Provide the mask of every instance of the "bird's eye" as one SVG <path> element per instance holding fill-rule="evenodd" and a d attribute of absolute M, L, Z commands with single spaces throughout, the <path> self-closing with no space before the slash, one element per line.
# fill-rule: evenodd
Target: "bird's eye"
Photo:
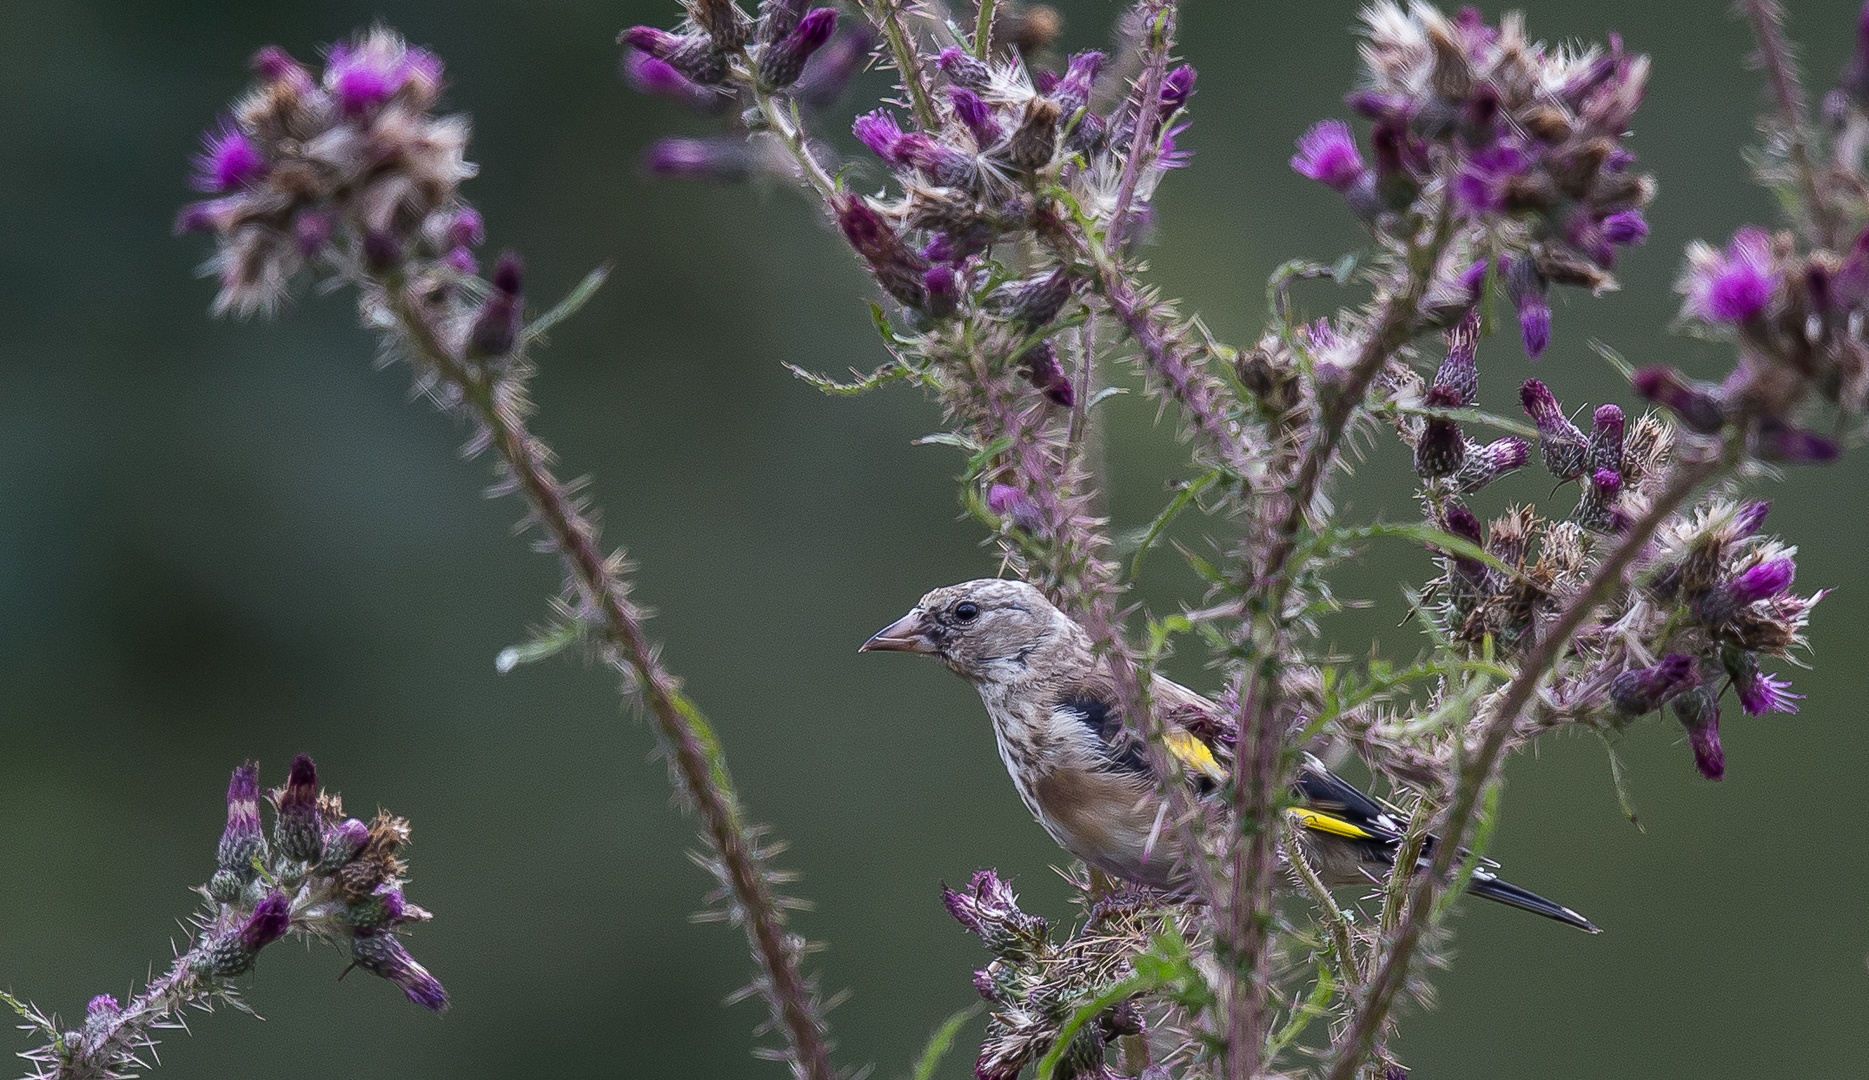
<path fill-rule="evenodd" d="M 962 622 L 971 622 L 980 614 L 978 605 L 970 601 L 958 603 L 952 610 L 953 617 Z"/>

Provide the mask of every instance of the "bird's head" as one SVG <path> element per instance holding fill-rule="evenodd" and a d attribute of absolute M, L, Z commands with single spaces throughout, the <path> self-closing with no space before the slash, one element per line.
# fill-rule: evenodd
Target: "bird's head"
<path fill-rule="evenodd" d="M 1034 587 L 1016 580 L 980 579 L 932 590 L 907 614 L 870 638 L 859 651 L 898 651 L 933 655 L 966 679 L 977 681 L 1015 678 L 1028 668 L 1032 655 L 1080 631 Z"/>

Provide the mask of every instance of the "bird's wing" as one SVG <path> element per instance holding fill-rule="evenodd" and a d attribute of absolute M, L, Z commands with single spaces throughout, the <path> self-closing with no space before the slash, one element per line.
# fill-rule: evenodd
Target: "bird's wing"
<path fill-rule="evenodd" d="M 1114 683 L 1101 669 L 1091 677 L 1068 682 L 1059 687 L 1052 707 L 1054 712 L 1083 724 L 1094 733 L 1105 765 L 1113 770 L 1147 775 L 1149 769 L 1146 745 L 1128 730 L 1116 701 Z M 1157 678 L 1153 692 L 1164 723 L 1164 745 L 1204 790 L 1224 782 L 1228 772 L 1214 745 L 1199 730 L 1198 719 L 1218 716 L 1211 702 L 1178 685 Z"/>

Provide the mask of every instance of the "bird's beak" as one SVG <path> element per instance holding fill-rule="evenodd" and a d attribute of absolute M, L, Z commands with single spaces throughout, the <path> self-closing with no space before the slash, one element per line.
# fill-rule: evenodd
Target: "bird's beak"
<path fill-rule="evenodd" d="M 860 648 L 859 652 L 882 651 L 897 651 L 915 653 L 932 653 L 936 650 L 922 630 L 921 613 L 917 608 L 869 638 Z"/>

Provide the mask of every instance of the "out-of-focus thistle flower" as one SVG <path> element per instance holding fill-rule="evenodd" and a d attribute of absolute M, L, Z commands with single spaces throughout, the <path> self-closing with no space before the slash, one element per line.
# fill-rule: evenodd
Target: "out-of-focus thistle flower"
<path fill-rule="evenodd" d="M 765 46 L 758 62 L 758 79 L 765 87 L 775 89 L 789 87 L 799 79 L 809 58 L 828 43 L 836 29 L 837 11 L 833 8 L 818 8 L 807 13 L 787 35 Z"/>
<path fill-rule="evenodd" d="M 1772 237 L 1765 230 L 1749 226 L 1736 233 L 1723 252 L 1700 242 L 1691 243 L 1687 251 L 1687 268 L 1676 288 L 1685 295 L 1684 314 L 1709 323 L 1742 324 L 1763 314 L 1778 289 L 1782 275 L 1775 263 Z"/>
<path fill-rule="evenodd" d="M 469 327 L 463 354 L 474 359 L 487 359 L 505 356 L 517 342 L 523 319 L 523 262 L 515 252 L 507 251 L 502 254 L 494 272 L 489 291 Z"/>
<path fill-rule="evenodd" d="M 1501 279 L 1517 312 L 1526 351 L 1537 359 L 1551 341 L 1550 286 L 1579 286 L 1598 293 L 1616 286 L 1611 272 L 1617 247 L 1643 242 L 1648 232 L 1642 210 L 1654 195 L 1653 178 L 1636 171 L 1623 140 L 1647 86 L 1648 58 L 1624 53 L 1620 39 L 1612 34 L 1607 49 L 1550 49 L 1526 38 L 1522 19 L 1513 14 L 1490 27 L 1470 8 L 1451 18 L 1428 5 L 1382 3 L 1366 10 L 1362 86 L 1347 99 L 1351 109 L 1372 121 L 1373 177 L 1346 126 L 1333 120 L 1314 125 L 1301 140 L 1292 167 L 1346 195 L 1381 237 L 1445 213 L 1456 219 L 1462 248 L 1500 256 Z"/>
<path fill-rule="evenodd" d="M 1041 391 L 1047 399 L 1064 408 L 1071 408 L 1075 403 L 1075 389 L 1058 358 L 1051 342 L 1047 339 L 1027 350 L 1020 358 L 1021 365 L 1032 385 Z"/>
<path fill-rule="evenodd" d="M 634 48 L 626 51 L 622 62 L 625 79 L 638 92 L 672 101 L 703 115 L 717 115 L 725 111 L 732 99 L 717 88 L 702 85 L 691 80 L 666 61 Z"/>
<path fill-rule="evenodd" d="M 448 239 L 449 227 L 465 211 L 457 187 L 476 170 L 462 159 L 469 130 L 465 119 L 430 115 L 442 88 L 442 66 L 432 54 L 408 46 L 392 31 L 379 28 L 330 50 L 321 81 L 276 47 L 261 51 L 254 64 L 260 82 L 234 107 L 229 124 L 209 140 L 210 151 L 197 168 L 222 196 L 186 207 L 177 220 L 177 230 L 212 232 L 218 249 L 206 268 L 222 281 L 214 310 L 244 314 L 275 308 L 299 269 L 361 264 L 379 270 L 418 253 L 440 258 L 461 245 Z"/>
<path fill-rule="evenodd" d="M 838 223 L 846 239 L 866 263 L 885 292 L 909 307 L 920 308 L 926 299 L 925 275 L 929 267 L 926 261 L 906 244 L 887 218 L 862 196 L 846 195 L 840 198 L 836 207 Z"/>
<path fill-rule="evenodd" d="M 737 182 L 752 174 L 756 164 L 755 156 L 742 140 L 725 137 L 698 138 L 671 136 L 656 141 L 644 150 L 642 161 L 644 170 L 653 175 L 685 179 L 724 182 Z"/>
<path fill-rule="evenodd" d="M 1795 428 L 1773 418 L 1760 422 L 1754 442 L 1754 452 L 1764 460 L 1785 464 L 1830 463 L 1841 457 L 1841 447 L 1833 440 L 1821 435 Z"/>
<path fill-rule="evenodd" d="M 1698 685 L 1699 679 L 1696 661 L 1692 657 L 1681 654 L 1669 654 L 1650 667 L 1630 669 L 1618 676 L 1610 685 L 1609 694 L 1616 707 L 1629 716 L 1637 716 L 1655 711 L 1665 705 L 1677 695 Z"/>
<path fill-rule="evenodd" d="M 1715 434 L 1725 425 L 1725 414 L 1716 387 L 1693 382 L 1671 367 L 1653 366 L 1636 371 L 1632 385 L 1637 394 L 1670 410 L 1683 426 L 1696 433 Z"/>
<path fill-rule="evenodd" d="M 1003 483 L 995 483 L 989 489 L 985 500 L 988 508 L 992 513 L 1015 528 L 1028 533 L 1040 533 L 1043 528 L 1043 520 L 1037 508 L 1027 496 L 1017 488 Z"/>

